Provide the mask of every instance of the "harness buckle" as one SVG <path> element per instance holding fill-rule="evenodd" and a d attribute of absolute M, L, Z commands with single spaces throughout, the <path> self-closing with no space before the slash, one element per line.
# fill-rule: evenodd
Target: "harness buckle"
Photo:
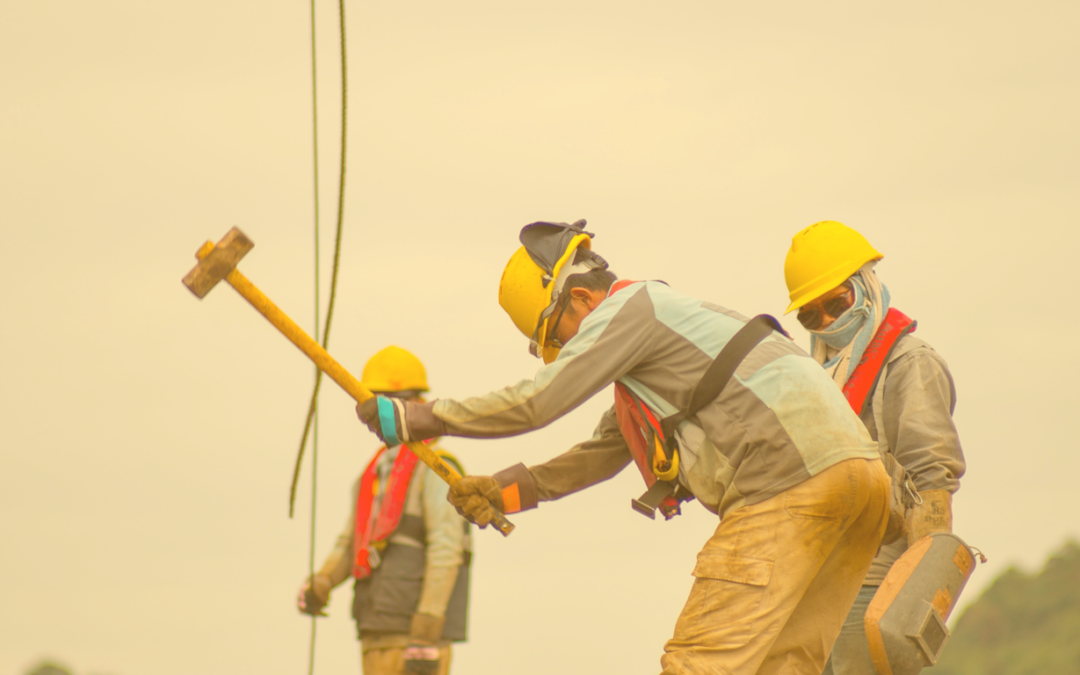
<path fill-rule="evenodd" d="M 631 505 L 633 509 L 646 516 L 651 519 L 655 520 L 655 511 L 656 507 L 652 507 L 638 499 L 631 499 Z"/>
<path fill-rule="evenodd" d="M 910 477 L 905 477 L 903 484 L 903 486 L 909 497 L 914 505 L 919 505 L 923 504 L 924 500 L 918 493 Z"/>
<path fill-rule="evenodd" d="M 631 500 L 631 505 L 633 509 L 655 521 L 655 512 L 664 500 L 675 493 L 676 487 L 674 483 L 660 480 L 657 480 L 640 498 Z M 671 519 L 667 512 L 663 511 L 666 518 Z"/>

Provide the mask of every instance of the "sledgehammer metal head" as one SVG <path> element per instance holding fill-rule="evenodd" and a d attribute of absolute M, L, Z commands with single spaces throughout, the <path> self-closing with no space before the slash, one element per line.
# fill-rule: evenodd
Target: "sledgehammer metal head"
<path fill-rule="evenodd" d="M 200 255 L 201 260 L 182 280 L 185 286 L 197 297 L 201 299 L 218 283 L 232 272 L 240 261 L 254 246 L 253 242 L 237 228 L 233 227 L 215 246 L 208 241 L 203 248 L 209 246 L 213 249 L 204 257 Z"/>

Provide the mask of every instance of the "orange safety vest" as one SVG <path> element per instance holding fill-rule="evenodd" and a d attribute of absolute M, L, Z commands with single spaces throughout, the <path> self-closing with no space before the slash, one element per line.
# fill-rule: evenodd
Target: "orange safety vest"
<path fill-rule="evenodd" d="M 379 543 L 385 541 L 397 528 L 402 516 L 409 486 L 419 458 L 407 448 L 401 447 L 385 485 L 377 485 L 377 463 L 387 449 L 384 445 L 367 466 L 361 478 L 355 514 L 354 548 L 355 552 L 353 575 L 358 579 L 364 579 L 371 575 L 373 566 L 371 552 L 382 547 Z M 371 517 L 371 509 L 378 489 L 384 493 L 379 512 L 372 527 L 368 527 Z"/>
<path fill-rule="evenodd" d="M 620 431 L 639 470 L 649 489 L 659 480 L 653 470 L 653 463 L 657 449 L 663 450 L 665 440 L 657 416 L 621 382 L 615 382 L 615 403 L 617 419 Z M 658 507 L 667 519 L 679 514 L 681 500 L 672 495 L 664 498 Z M 636 281 L 624 280 L 613 284 L 609 292 L 609 296 Z"/>
<path fill-rule="evenodd" d="M 857 366 L 841 390 L 856 414 L 861 415 L 879 380 L 881 373 L 893 350 L 903 336 L 913 332 L 917 326 L 917 322 L 911 319 L 895 308 L 890 308 L 876 333 L 868 345 Z"/>

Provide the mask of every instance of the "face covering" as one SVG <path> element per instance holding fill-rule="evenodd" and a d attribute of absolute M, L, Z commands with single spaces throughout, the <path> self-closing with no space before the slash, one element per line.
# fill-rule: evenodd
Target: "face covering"
<path fill-rule="evenodd" d="M 876 260 L 863 266 L 850 280 L 854 289 L 855 299 L 853 305 L 825 329 L 811 332 L 811 354 L 828 371 L 838 386 L 843 387 L 860 361 L 870 341 L 880 326 L 888 310 L 890 297 L 888 291 L 873 271 Z"/>

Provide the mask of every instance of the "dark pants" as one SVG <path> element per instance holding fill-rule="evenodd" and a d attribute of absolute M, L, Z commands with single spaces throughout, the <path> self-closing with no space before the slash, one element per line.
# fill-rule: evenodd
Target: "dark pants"
<path fill-rule="evenodd" d="M 878 675 L 870 656 L 864 623 L 864 617 L 869 604 L 878 590 L 878 586 L 862 586 L 856 600 L 843 624 L 840 634 L 833 646 L 832 653 L 822 675 Z"/>

